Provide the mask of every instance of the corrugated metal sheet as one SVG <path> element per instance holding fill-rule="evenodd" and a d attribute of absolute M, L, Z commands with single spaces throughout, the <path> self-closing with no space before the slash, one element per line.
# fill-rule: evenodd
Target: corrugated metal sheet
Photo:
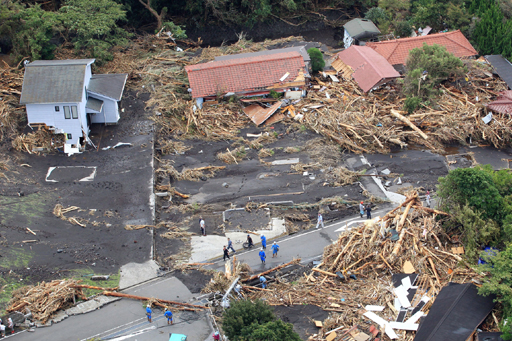
<path fill-rule="evenodd" d="M 99 75 L 92 75 L 89 85 L 88 90 L 89 91 L 96 93 L 118 101 L 121 100 L 128 74 L 101 74 Z"/>
<path fill-rule="evenodd" d="M 279 101 L 273 105 L 269 108 L 264 108 L 258 105 L 251 105 L 243 109 L 247 116 L 258 126 L 262 124 L 270 117 L 280 108 L 282 103 Z"/>
<path fill-rule="evenodd" d="M 48 65 L 44 65 L 38 66 L 34 64 L 40 61 L 35 61 L 25 68 L 25 71 L 20 102 L 22 104 L 41 103 L 39 104 L 50 103 L 76 103 L 81 101 L 83 95 L 86 64 Z"/>
<path fill-rule="evenodd" d="M 512 64 L 501 55 L 488 55 L 484 58 L 493 66 L 496 72 L 507 84 L 510 89 L 512 89 Z"/>

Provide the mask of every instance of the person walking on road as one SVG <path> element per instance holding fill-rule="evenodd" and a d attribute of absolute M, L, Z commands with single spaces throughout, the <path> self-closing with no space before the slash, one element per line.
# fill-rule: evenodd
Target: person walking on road
<path fill-rule="evenodd" d="M 0 323 L 0 334 L 2 338 L 5 337 L 5 332 L 6 328 L 5 325 L 4 325 Z"/>
<path fill-rule="evenodd" d="M 231 240 L 229 239 L 231 238 L 228 238 L 228 242 L 227 249 L 229 250 L 231 249 L 234 254 L 236 252 L 234 248 L 233 249 L 233 244 Z"/>
<path fill-rule="evenodd" d="M 213 340 L 218 341 L 220 340 L 220 335 L 218 331 L 216 331 L 213 335 Z"/>
<path fill-rule="evenodd" d="M 265 277 L 264 276 L 260 276 L 259 279 L 263 289 L 266 289 L 267 287 L 267 281 Z"/>
<path fill-rule="evenodd" d="M 250 235 L 248 233 L 247 238 L 248 248 L 252 248 L 250 247 L 254 246 L 253 241 Z"/>
<path fill-rule="evenodd" d="M 10 316 L 7 320 L 7 327 L 11 330 L 11 334 L 14 334 L 14 324 Z"/>
<path fill-rule="evenodd" d="M 318 228 L 321 223 L 322 228 L 325 228 L 323 220 L 323 217 L 321 213 L 319 211 L 318 216 L 316 228 Z"/>
<path fill-rule="evenodd" d="M 426 201 L 427 207 L 429 207 L 430 209 L 431 205 L 431 198 L 430 193 L 427 189 L 426 196 Z"/>
<path fill-rule="evenodd" d="M 364 202 L 362 200 L 359 205 L 360 214 L 361 218 L 363 217 L 365 210 Z"/>
<path fill-rule="evenodd" d="M 279 245 L 274 241 L 271 247 L 272 251 L 272 258 L 277 257 L 277 254 L 279 250 Z"/>
<path fill-rule="evenodd" d="M 371 219 L 371 205 L 369 204 L 368 203 L 366 207 L 367 219 Z"/>
<path fill-rule="evenodd" d="M 205 222 L 203 218 L 201 216 L 200 220 L 200 224 L 201 232 L 202 236 L 206 236 L 205 226 Z"/>
<path fill-rule="evenodd" d="M 265 264 L 266 255 L 264 250 L 263 247 L 259 253 L 260 258 L 262 263 Z"/>
<path fill-rule="evenodd" d="M 227 256 L 228 259 L 230 259 L 229 252 L 227 248 L 226 247 L 225 245 L 223 248 L 223 260 L 225 261 Z"/>
<path fill-rule="evenodd" d="M 260 238 L 261 239 L 262 247 L 265 251 L 266 249 L 266 238 L 263 234 Z"/>
<path fill-rule="evenodd" d="M 171 311 L 166 308 L 164 315 L 167 319 L 167 323 L 168 325 L 171 324 L 172 326 L 173 322 L 173 315 Z"/>
<path fill-rule="evenodd" d="M 152 311 L 149 305 L 148 307 L 147 305 L 146 309 L 146 313 L 148 321 L 149 322 L 151 323 L 152 321 L 151 314 L 152 316 Z"/>

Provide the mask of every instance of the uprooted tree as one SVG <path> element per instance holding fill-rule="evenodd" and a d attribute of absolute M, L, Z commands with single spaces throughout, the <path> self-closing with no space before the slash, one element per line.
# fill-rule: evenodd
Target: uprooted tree
<path fill-rule="evenodd" d="M 441 83 L 451 77 L 459 77 L 464 75 L 466 71 L 465 67 L 462 61 L 446 50 L 446 48 L 437 44 L 431 45 L 424 43 L 422 48 L 416 48 L 411 51 L 406 63 L 406 75 L 402 91 L 407 98 L 404 104 L 406 110 L 410 112 L 414 111 L 420 102 L 424 102 L 428 104 L 435 99 L 435 96 L 440 92 L 437 88 Z"/>

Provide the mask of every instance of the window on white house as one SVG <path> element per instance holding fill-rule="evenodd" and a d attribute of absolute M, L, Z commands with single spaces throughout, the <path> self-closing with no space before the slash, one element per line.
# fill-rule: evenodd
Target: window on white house
<path fill-rule="evenodd" d="M 78 115 L 77 106 L 71 106 L 72 116 L 73 119 L 78 119 Z"/>
<path fill-rule="evenodd" d="M 72 134 L 68 133 L 67 135 L 67 139 L 70 140 L 72 139 Z"/>
<path fill-rule="evenodd" d="M 68 106 L 63 106 L 64 110 L 64 113 L 65 119 L 70 119 L 71 117 L 70 111 L 70 107 Z"/>
<path fill-rule="evenodd" d="M 55 111 L 58 112 L 60 111 L 60 107 L 59 106 L 55 106 Z"/>

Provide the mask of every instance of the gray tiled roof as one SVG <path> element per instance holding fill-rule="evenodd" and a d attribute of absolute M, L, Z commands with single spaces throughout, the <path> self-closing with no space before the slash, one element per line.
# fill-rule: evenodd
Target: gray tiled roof
<path fill-rule="evenodd" d="M 105 96 L 114 99 L 118 101 L 121 100 L 128 74 L 104 74 L 100 75 L 92 75 L 89 85 L 87 89 L 90 92 Z"/>
<path fill-rule="evenodd" d="M 25 69 L 22 91 L 20 102 L 21 104 L 40 103 L 53 103 L 80 102 L 82 99 L 86 66 L 85 62 L 79 63 L 62 64 L 63 61 L 36 61 L 27 65 Z"/>
<path fill-rule="evenodd" d="M 91 97 L 90 96 L 87 100 L 86 104 L 86 108 L 96 111 L 100 112 L 102 109 L 104 102 L 101 100 Z"/>
<path fill-rule="evenodd" d="M 495 70 L 503 81 L 505 81 L 509 88 L 512 89 L 512 64 L 501 55 L 486 55 L 485 57 L 488 62 L 493 66 Z"/>
<path fill-rule="evenodd" d="M 250 53 L 227 55 L 215 57 L 215 61 L 229 60 L 233 59 L 254 57 L 258 56 L 275 54 L 279 53 L 296 51 L 301 54 L 305 62 L 309 62 L 310 58 L 304 46 L 295 46 L 286 48 L 267 50 Z"/>

